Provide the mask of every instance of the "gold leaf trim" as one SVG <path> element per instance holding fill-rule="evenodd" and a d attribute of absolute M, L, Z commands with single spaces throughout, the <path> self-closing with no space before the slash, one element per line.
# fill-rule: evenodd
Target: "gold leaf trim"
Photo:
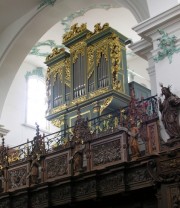
<path fill-rule="evenodd" d="M 75 23 L 75 24 L 71 26 L 70 31 L 65 34 L 64 33 L 63 39 L 63 43 L 73 38 L 86 30 L 87 30 L 87 26 L 84 22 L 81 26 L 78 27 L 78 23 Z"/>

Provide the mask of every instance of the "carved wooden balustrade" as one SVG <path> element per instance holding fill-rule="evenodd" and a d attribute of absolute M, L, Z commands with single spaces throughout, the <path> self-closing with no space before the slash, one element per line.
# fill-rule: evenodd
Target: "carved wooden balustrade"
<path fill-rule="evenodd" d="M 78 113 L 76 122 L 74 127 L 68 128 L 64 131 L 60 131 L 49 135 L 39 135 L 39 129 L 37 130 L 37 134 L 32 141 L 27 141 L 27 143 L 11 148 L 4 148 L 1 161 L 7 161 L 1 165 L 1 188 L 2 192 L 14 191 L 15 190 L 51 181 L 60 178 L 66 178 L 84 173 L 102 169 L 133 160 L 131 148 L 129 144 L 130 140 L 130 130 L 132 115 L 137 126 L 139 126 L 139 136 L 137 140 L 139 144 L 140 153 L 139 157 L 146 156 L 154 152 L 158 153 L 159 149 L 157 122 L 158 117 L 157 110 L 157 101 L 156 97 L 151 97 L 147 99 L 137 102 L 133 108 L 131 106 L 118 110 L 88 121 L 81 117 L 80 112 Z"/>
<path fill-rule="evenodd" d="M 90 204 L 86 203 L 85 207 L 91 207 L 97 204 L 97 207 L 108 207 L 106 203 L 96 202 L 93 200 L 108 197 L 114 196 L 116 200 L 109 200 L 116 206 L 120 204 L 123 207 L 129 208 L 135 203 L 140 203 L 143 207 L 174 208 L 179 205 L 179 170 L 180 146 L 174 146 L 174 141 L 170 147 L 170 142 L 162 142 L 159 135 L 158 124 L 158 118 L 157 97 L 151 97 L 144 100 L 138 101 L 132 95 L 130 105 L 125 108 L 103 115 L 91 120 L 83 118 L 78 108 L 77 118 L 73 127 L 47 135 L 40 135 L 38 124 L 36 135 L 33 140 L 12 148 L 5 147 L 3 138 L 0 154 L 0 208 L 31 208 L 54 207 L 62 206 L 69 207 L 67 204 L 71 204 L 76 207 L 84 207 L 83 201 L 93 199 Z M 148 198 L 144 199 L 144 193 L 148 193 Z"/>

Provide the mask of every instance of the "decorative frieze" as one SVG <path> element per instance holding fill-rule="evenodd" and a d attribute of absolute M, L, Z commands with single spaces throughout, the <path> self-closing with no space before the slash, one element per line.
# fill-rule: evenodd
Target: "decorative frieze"
<path fill-rule="evenodd" d="M 98 184 L 100 193 L 102 196 L 105 195 L 109 195 L 113 193 L 116 193 L 121 190 L 122 192 L 124 183 L 124 177 L 123 173 L 115 173 L 111 175 L 103 176 L 100 180 Z"/>
<path fill-rule="evenodd" d="M 31 207 L 34 208 L 43 208 L 48 207 L 48 191 L 46 190 L 42 190 L 44 191 L 34 192 L 32 193 L 31 200 Z"/>
<path fill-rule="evenodd" d="M 71 201 L 71 186 L 69 185 L 60 185 L 60 186 L 56 188 L 52 188 L 51 193 L 52 199 L 51 197 L 52 205 L 55 206 L 66 203 Z"/>
<path fill-rule="evenodd" d="M 96 194 L 96 181 L 94 180 L 90 180 L 86 181 L 80 182 L 75 185 L 73 190 L 73 194 L 77 200 L 81 198 L 81 199 L 83 198 L 87 198 L 85 197 L 91 198 L 91 196 L 95 196 Z"/>

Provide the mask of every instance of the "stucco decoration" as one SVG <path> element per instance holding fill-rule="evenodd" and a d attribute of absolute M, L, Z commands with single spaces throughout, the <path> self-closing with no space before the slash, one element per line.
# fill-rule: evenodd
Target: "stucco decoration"
<path fill-rule="evenodd" d="M 51 5 L 53 6 L 56 1 L 57 0 L 41 0 L 40 3 L 39 7 L 37 8 L 39 9 L 44 6 Z"/>
<path fill-rule="evenodd" d="M 93 5 L 85 9 L 83 9 L 79 10 L 64 18 L 61 22 L 62 25 L 64 25 L 64 29 L 65 33 L 69 31 L 71 26 L 71 22 L 76 18 L 82 16 L 88 11 L 92 9 L 99 8 L 107 10 L 111 8 L 117 8 L 120 6 L 116 6 L 107 4 L 100 4 L 96 5 L 97 4 Z"/>
<path fill-rule="evenodd" d="M 37 42 L 37 43 L 31 50 L 29 54 L 33 55 L 46 57 L 50 54 L 53 48 L 66 48 L 63 44 L 61 45 L 57 45 L 55 41 L 53 40 L 45 40 L 47 41 Z M 49 48 L 51 50 L 49 50 L 50 52 L 41 52 L 41 47 L 42 47 L 45 46 Z"/>
<path fill-rule="evenodd" d="M 160 50 L 161 51 L 158 51 L 157 55 L 153 58 L 156 63 L 157 63 L 162 60 L 166 57 L 169 59 L 169 63 L 172 63 L 172 57 L 174 53 L 176 53 L 180 52 L 180 48 L 177 48 L 175 44 L 176 42 L 176 38 L 178 38 L 174 35 L 169 35 L 164 31 L 160 29 L 158 29 L 158 31 L 161 35 L 161 38 L 156 39 L 160 42 L 159 43 L 158 46 Z"/>
<path fill-rule="evenodd" d="M 43 69 L 42 67 L 36 67 L 38 68 L 31 70 L 33 71 L 27 71 L 25 75 L 26 80 L 28 80 L 29 77 L 34 75 L 40 77 L 40 78 L 44 78 Z"/>

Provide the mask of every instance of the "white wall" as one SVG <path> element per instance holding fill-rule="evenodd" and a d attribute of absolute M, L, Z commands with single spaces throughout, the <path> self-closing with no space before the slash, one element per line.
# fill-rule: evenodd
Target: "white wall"
<path fill-rule="evenodd" d="M 175 6 L 179 3 L 178 0 L 147 0 L 149 10 L 150 16 L 151 17 L 152 17 L 165 11 Z"/>
<path fill-rule="evenodd" d="M 148 66 L 148 62 L 145 60 L 134 54 L 135 55 L 127 56 L 127 68 L 128 68 L 130 72 L 131 69 L 134 73 L 134 80 L 130 80 L 130 81 L 134 81 L 140 84 L 145 86 L 149 89 L 151 89 L 150 82 L 150 80 L 147 70 L 146 70 Z"/>
<path fill-rule="evenodd" d="M 27 94 L 26 87 L 27 87 L 26 82 L 25 75 L 27 71 L 31 71 L 37 67 L 37 66 L 31 64 L 27 62 L 23 62 L 12 84 L 5 102 L 1 119 L 1 123 L 5 126 L 5 128 L 11 131 L 5 136 L 5 143 L 10 146 L 13 146 L 18 145 L 27 141 L 27 139 L 32 140 L 35 135 L 36 135 L 36 131 L 35 128 L 32 128 L 25 125 L 26 123 L 25 121 L 26 117 L 26 92 Z M 53 129 L 53 131 L 57 131 L 57 129 Z M 41 131 L 41 127 L 40 125 L 40 129 Z"/>

